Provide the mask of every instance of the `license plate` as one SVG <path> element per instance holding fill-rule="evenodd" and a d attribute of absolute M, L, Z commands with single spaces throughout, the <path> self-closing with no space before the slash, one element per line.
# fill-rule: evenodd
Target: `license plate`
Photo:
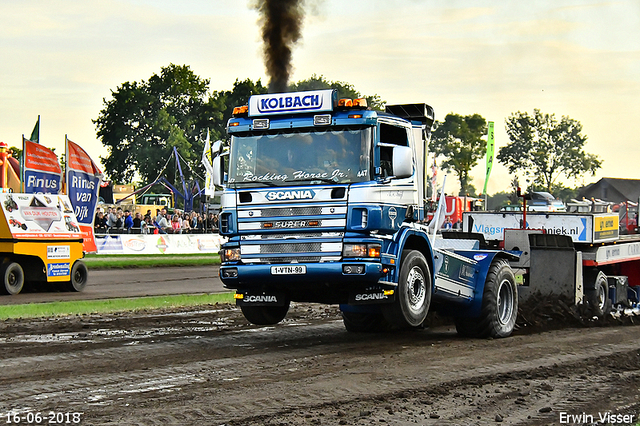
<path fill-rule="evenodd" d="M 291 266 L 271 266 L 271 275 L 297 275 L 306 274 L 306 265 L 293 265 Z"/>

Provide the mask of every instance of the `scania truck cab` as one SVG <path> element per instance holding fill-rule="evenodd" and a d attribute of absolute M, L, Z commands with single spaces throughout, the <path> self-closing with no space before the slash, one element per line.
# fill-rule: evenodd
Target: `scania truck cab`
<path fill-rule="evenodd" d="M 285 319 L 291 301 L 339 304 L 348 331 L 370 331 L 382 326 L 417 327 L 423 323 L 431 305 L 447 311 L 457 317 L 458 330 L 465 334 L 505 336 L 513 329 L 517 307 L 517 291 L 510 267 L 499 252 L 480 252 L 473 244 L 451 249 L 435 250 L 424 222 L 426 152 L 434 117 L 433 109 L 425 104 L 387 106 L 385 113 L 367 108 L 366 99 L 337 99 L 336 90 L 251 95 L 248 105 L 236 108 L 228 124 L 229 146 L 217 141 L 212 153 L 215 182 L 225 187 L 221 200 L 220 231 L 228 239 L 221 249 L 220 277 L 226 287 L 236 290 L 236 301 L 248 321 L 262 325 L 275 324 Z M 486 287 L 496 294 L 488 314 L 483 299 Z M 490 317 L 479 331 L 478 319 L 481 315 Z M 485 287 L 485 281 L 494 279 L 499 282 Z M 502 305 L 496 305 L 501 294 Z"/>

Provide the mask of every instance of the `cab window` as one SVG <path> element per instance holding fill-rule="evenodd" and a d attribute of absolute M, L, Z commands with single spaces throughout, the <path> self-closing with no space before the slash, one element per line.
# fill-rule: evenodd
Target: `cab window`
<path fill-rule="evenodd" d="M 385 123 L 380 123 L 380 165 L 383 177 L 393 176 L 393 146 L 408 146 L 408 130 L 404 127 L 396 126 Z"/>

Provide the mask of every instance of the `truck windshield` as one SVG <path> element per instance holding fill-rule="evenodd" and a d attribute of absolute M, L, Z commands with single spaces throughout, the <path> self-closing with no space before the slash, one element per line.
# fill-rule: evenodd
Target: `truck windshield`
<path fill-rule="evenodd" d="M 246 187 L 257 183 L 269 186 L 284 186 L 314 184 L 326 182 L 335 183 L 352 183 L 370 180 L 372 136 L 371 127 L 357 129 L 333 129 L 321 132 L 295 131 L 272 133 L 233 135 L 231 141 L 229 172 L 228 183 L 230 187 Z"/>

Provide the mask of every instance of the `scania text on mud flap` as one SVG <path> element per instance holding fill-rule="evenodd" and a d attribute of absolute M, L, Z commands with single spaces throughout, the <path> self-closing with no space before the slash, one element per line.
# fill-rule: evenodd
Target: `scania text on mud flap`
<path fill-rule="evenodd" d="M 499 250 L 477 250 L 477 241 L 465 241 L 433 247 L 429 238 L 429 229 L 424 225 L 426 197 L 425 177 L 427 149 L 434 117 L 433 109 L 425 104 L 393 105 L 382 112 L 369 109 L 365 99 L 338 99 L 334 89 L 304 92 L 257 95 L 251 97 L 247 106 L 237 107 L 227 126 L 230 139 L 228 147 L 218 140 L 212 147 L 212 164 L 214 181 L 225 188 L 221 198 L 220 233 L 229 239 L 221 248 L 220 277 L 226 287 L 236 290 L 236 300 L 246 318 L 254 324 L 276 324 L 286 317 L 290 302 L 311 302 L 340 305 L 345 325 L 348 331 L 367 331 L 385 327 L 420 327 L 430 308 L 454 316 L 460 332 L 466 335 L 504 337 L 513 331 L 517 312 L 517 289 L 513 273 L 506 259 L 518 256 Z"/>
<path fill-rule="evenodd" d="M 39 282 L 59 283 L 61 290 L 82 291 L 87 283 L 88 272 L 83 260 L 83 236 L 78 227 L 75 215 L 69 208 L 70 202 L 66 195 L 42 194 L 0 193 L 0 255 L 2 259 L 0 266 L 0 293 L 12 295 L 20 293 L 25 285 L 30 285 Z"/>

